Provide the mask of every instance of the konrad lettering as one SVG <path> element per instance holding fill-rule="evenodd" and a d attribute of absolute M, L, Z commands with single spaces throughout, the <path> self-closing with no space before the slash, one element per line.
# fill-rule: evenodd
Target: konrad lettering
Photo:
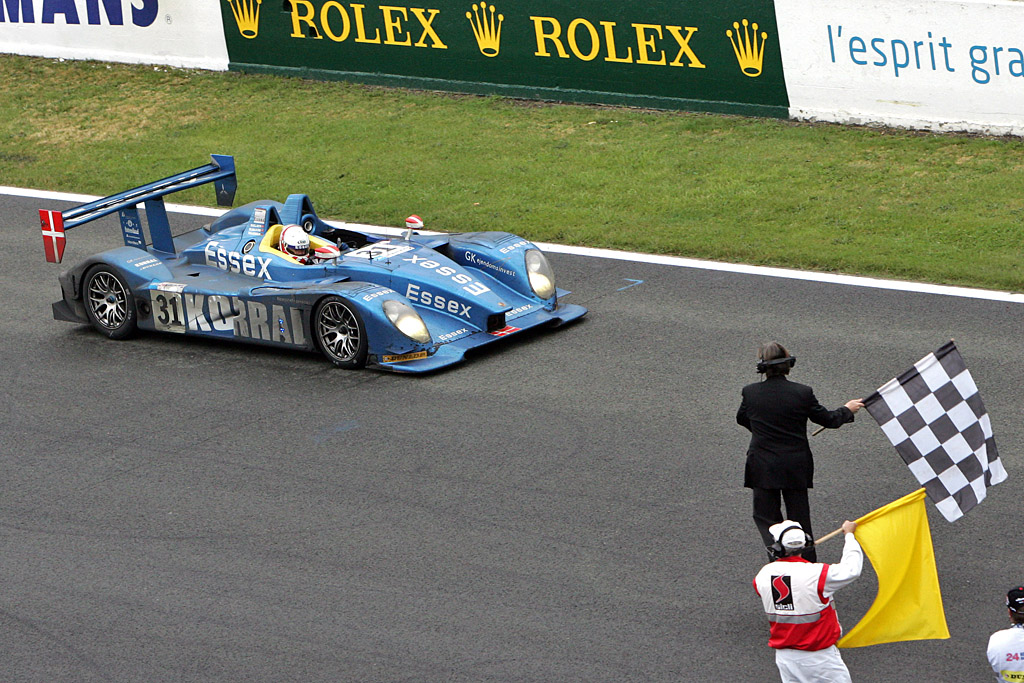
<path fill-rule="evenodd" d="M 300 346 L 308 346 L 304 322 L 305 316 L 303 308 L 274 304 L 270 304 L 228 296 L 194 294 L 158 289 L 150 292 L 154 325 L 158 331 L 178 333 L 192 332 L 214 334 L 230 332 L 233 337 Z"/>

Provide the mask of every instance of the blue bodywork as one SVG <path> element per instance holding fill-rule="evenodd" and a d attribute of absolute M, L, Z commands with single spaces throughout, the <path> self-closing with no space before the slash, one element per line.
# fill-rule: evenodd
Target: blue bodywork
<path fill-rule="evenodd" d="M 585 316 L 586 308 L 558 301 L 566 292 L 556 289 L 549 298 L 540 298 L 531 288 L 526 253 L 537 249 L 532 243 L 504 231 L 421 235 L 410 232 L 393 238 L 336 227 L 318 218 L 307 195 L 290 195 L 285 202 L 257 201 L 228 211 L 208 225 L 172 238 L 161 201 L 164 195 L 205 182 L 215 182 L 219 201 L 232 200 L 235 184 L 232 157 L 214 156 L 213 164 L 63 212 L 65 230 L 118 210 L 126 245 L 95 255 L 60 276 L 63 298 L 53 305 L 54 319 L 90 323 L 83 300 L 83 280 L 101 263 L 118 273 L 128 285 L 139 328 L 182 335 L 221 338 L 291 348 L 319 350 L 314 316 L 319 303 L 331 295 L 343 298 L 357 310 L 367 337 L 366 365 L 399 372 L 425 372 L 458 363 L 469 350 L 542 326 L 556 326 Z M 289 224 L 300 224 L 316 241 L 338 245 L 342 255 L 318 265 L 304 265 L 277 250 L 276 231 Z M 395 299 L 412 307 L 429 330 L 430 342 L 417 341 L 400 331 L 384 312 L 384 302 Z M 145 202 L 151 240 L 140 239 L 141 225 L 135 204 Z"/>

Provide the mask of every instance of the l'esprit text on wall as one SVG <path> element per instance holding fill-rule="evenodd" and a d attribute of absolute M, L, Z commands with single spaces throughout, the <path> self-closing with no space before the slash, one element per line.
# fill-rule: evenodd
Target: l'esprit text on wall
<path fill-rule="evenodd" d="M 858 67 L 875 68 L 891 70 L 896 79 L 918 70 L 957 74 L 957 68 L 969 63 L 970 75 L 975 84 L 985 85 L 998 78 L 1024 78 L 1024 52 L 1021 48 L 998 45 L 973 45 L 966 49 L 966 60 L 962 62 L 964 53 L 945 35 L 938 36 L 929 31 L 914 37 L 891 37 L 854 33 L 842 26 L 829 24 L 827 28 L 831 63 L 839 63 L 847 60 Z"/>
<path fill-rule="evenodd" d="M 0 0 L 0 23 L 43 24 L 63 23 L 69 25 L 100 25 L 121 26 L 126 24 L 126 15 L 130 16 L 130 24 L 139 27 L 147 27 L 154 23 L 159 11 L 159 0 Z"/>

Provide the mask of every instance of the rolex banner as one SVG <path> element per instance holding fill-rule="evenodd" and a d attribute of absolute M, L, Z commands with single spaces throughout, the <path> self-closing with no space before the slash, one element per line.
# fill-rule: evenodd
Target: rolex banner
<path fill-rule="evenodd" d="M 523 97 L 787 117 L 788 105 L 773 3 L 769 0 L 728 0 L 721 3 L 607 0 L 582 3 L 559 0 L 496 0 L 492 3 L 463 0 L 435 0 L 414 6 L 330 0 L 292 0 L 283 3 L 258 0 L 220 0 L 231 70 L 270 72 L 371 83 Z"/>

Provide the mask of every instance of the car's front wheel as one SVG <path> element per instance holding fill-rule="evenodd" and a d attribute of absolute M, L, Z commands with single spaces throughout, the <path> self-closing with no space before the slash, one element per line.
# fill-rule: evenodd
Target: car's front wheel
<path fill-rule="evenodd" d="M 124 339 L 136 331 L 137 315 L 130 287 L 121 275 L 110 267 L 100 265 L 89 271 L 84 281 L 83 298 L 87 315 L 94 328 L 107 337 L 113 339 Z"/>
<path fill-rule="evenodd" d="M 313 317 L 313 328 L 316 341 L 323 354 L 337 366 L 348 369 L 362 368 L 366 362 L 368 346 L 365 327 L 358 312 L 354 306 L 341 297 L 329 296 L 322 300 L 315 310 Z"/>

